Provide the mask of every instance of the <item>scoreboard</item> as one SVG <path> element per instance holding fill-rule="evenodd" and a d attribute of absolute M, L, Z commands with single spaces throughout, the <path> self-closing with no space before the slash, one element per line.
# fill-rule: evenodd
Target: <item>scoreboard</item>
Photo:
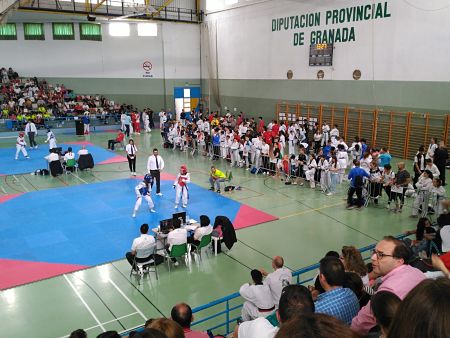
<path fill-rule="evenodd" d="M 318 44 L 311 44 L 309 54 L 309 66 L 332 66 L 333 56 L 333 44 L 320 43 Z"/>

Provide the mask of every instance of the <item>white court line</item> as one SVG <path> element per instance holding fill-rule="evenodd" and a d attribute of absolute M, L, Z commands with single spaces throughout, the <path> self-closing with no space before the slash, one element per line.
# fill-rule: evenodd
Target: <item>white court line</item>
<path fill-rule="evenodd" d="M 19 181 L 15 175 L 12 175 L 15 180 L 14 184 L 15 183 L 16 183 L 18 182 L 22 187 L 25 191 L 25 192 L 29 192 L 29 190 L 25 187 L 21 181 Z"/>
<path fill-rule="evenodd" d="M 84 300 L 81 295 L 75 287 L 71 282 L 68 277 L 64 274 L 64 277 L 68 283 L 85 306 L 86 307 L 88 311 L 94 319 L 104 332 L 106 331 L 106 330 L 102 324 L 95 315 L 94 313 L 88 305 Z"/>
<path fill-rule="evenodd" d="M 81 181 L 86 184 L 88 184 L 88 182 L 82 179 L 77 175 L 74 173 L 69 174 L 72 175 L 79 179 Z"/>
<path fill-rule="evenodd" d="M 115 319 L 109 320 L 111 321 L 104 322 L 102 323 L 103 325 L 111 323 L 119 320 L 122 319 L 129 317 L 133 315 L 138 314 L 138 312 L 135 312 L 133 313 L 119 317 Z M 86 331 L 88 331 L 94 329 L 100 326 L 101 325 L 96 325 L 88 328 L 83 329 Z M 71 335 L 65 335 L 67 336 L 58 337 L 61 338 L 67 338 Z M 139 327 L 141 326 L 136 326 Z"/>
<path fill-rule="evenodd" d="M 138 308 L 123 292 L 111 279 L 108 280 L 117 290 L 129 303 L 142 317 L 145 321 L 146 320 L 148 319 Z"/>

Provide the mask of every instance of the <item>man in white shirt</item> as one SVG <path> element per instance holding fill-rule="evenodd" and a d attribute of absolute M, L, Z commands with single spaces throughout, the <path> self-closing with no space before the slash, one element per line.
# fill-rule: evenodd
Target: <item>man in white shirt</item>
<path fill-rule="evenodd" d="M 48 162 L 49 163 L 55 161 L 59 161 L 59 155 L 60 154 L 56 153 L 56 150 L 50 149 L 49 152 L 50 152 L 49 155 L 48 155 L 44 157 Z"/>
<path fill-rule="evenodd" d="M 290 285 L 284 288 L 279 302 L 279 306 L 276 312 L 276 318 L 280 325 L 281 326 L 293 317 L 313 314 L 315 309 L 314 303 L 310 292 L 305 286 L 299 285 Z M 279 329 L 275 326 L 265 317 L 260 317 L 254 320 L 244 322 L 237 326 L 236 326 L 233 337 L 236 338 L 274 338 Z"/>
<path fill-rule="evenodd" d="M 146 262 L 152 259 L 156 242 L 154 237 L 149 235 L 148 234 L 149 227 L 148 224 L 141 224 L 140 231 L 141 235 L 133 240 L 131 251 L 126 253 L 126 258 L 129 263 L 133 266 L 133 270 L 136 271 L 136 267 L 134 263 L 137 262 Z"/>
<path fill-rule="evenodd" d="M 89 153 L 87 149 L 86 150 L 86 146 L 83 145 L 82 147 L 77 153 L 78 156 L 85 155 L 87 155 Z"/>
<path fill-rule="evenodd" d="M 241 313 L 242 320 L 247 321 L 255 319 L 259 317 L 264 317 L 269 315 L 275 311 L 275 305 L 273 301 L 269 286 L 264 284 L 262 280 L 263 278 L 262 273 L 258 270 L 255 269 L 251 271 L 251 275 L 253 282 L 252 284 L 248 283 L 243 284 L 239 291 L 240 295 L 245 299 Z"/>
<path fill-rule="evenodd" d="M 167 237 L 166 245 L 166 249 L 169 254 L 171 250 L 173 246 L 174 245 L 179 245 L 187 243 L 187 230 L 184 228 L 180 228 L 180 224 L 176 224 L 174 230 L 170 231 Z M 171 258 L 171 259 L 175 266 L 178 266 L 179 264 L 176 258 Z"/>
<path fill-rule="evenodd" d="M 284 267 L 284 259 L 280 256 L 274 256 L 272 262 L 272 267 L 274 271 L 268 274 L 264 269 L 260 269 L 260 271 L 265 278 L 263 283 L 269 287 L 272 296 L 273 302 L 276 306 L 278 306 L 283 288 L 288 285 L 292 284 L 292 271 Z"/>
<path fill-rule="evenodd" d="M 160 174 L 161 172 L 164 168 L 164 161 L 162 157 L 158 154 L 158 150 L 159 149 L 155 148 L 153 150 L 153 154 L 149 156 L 147 164 L 147 169 L 148 171 L 156 181 L 156 195 L 161 196 L 163 195 L 160 190 Z"/>

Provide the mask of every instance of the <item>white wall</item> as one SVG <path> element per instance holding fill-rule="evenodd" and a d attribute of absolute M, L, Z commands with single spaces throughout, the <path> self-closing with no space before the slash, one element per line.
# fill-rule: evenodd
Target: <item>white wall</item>
<path fill-rule="evenodd" d="M 294 73 L 294 79 L 315 79 L 319 67 L 308 67 L 309 39 L 311 31 L 342 27 L 355 27 L 355 42 L 335 43 L 333 67 L 323 67 L 325 79 L 352 80 L 352 74 L 355 69 L 361 70 L 362 74 L 361 80 L 402 81 L 450 81 L 450 6 L 448 0 L 389 0 L 385 1 L 357 0 L 306 0 L 302 1 L 288 0 L 274 0 L 259 4 L 223 11 L 205 16 L 207 22 L 217 22 L 217 35 L 219 79 L 285 79 L 287 70 L 291 69 Z M 336 9 L 373 3 L 386 2 L 391 16 L 374 20 L 325 25 L 325 12 L 330 9 Z M 272 32 L 272 19 L 314 12 L 321 12 L 321 23 L 320 27 L 286 30 Z M 293 46 L 293 35 L 297 32 L 305 32 L 305 46 Z M 208 77 L 206 73 L 202 77 Z"/>
<path fill-rule="evenodd" d="M 45 24 L 46 41 L 24 41 L 22 24 L 17 22 L 17 41 L 0 41 L 1 56 L 0 61 L 1 66 L 12 66 L 22 76 L 74 78 L 142 78 L 146 75 L 151 75 L 155 78 L 177 79 L 198 79 L 200 74 L 199 47 L 200 49 L 199 24 L 163 23 L 158 23 L 158 37 L 138 37 L 136 24 L 131 23 L 131 37 L 110 37 L 107 24 L 103 24 L 102 31 L 103 41 L 79 41 L 79 24 L 75 23 L 75 40 L 69 41 L 53 40 L 51 23 Z M 142 67 L 143 62 L 149 60 L 153 66 L 149 74 L 146 74 Z"/>

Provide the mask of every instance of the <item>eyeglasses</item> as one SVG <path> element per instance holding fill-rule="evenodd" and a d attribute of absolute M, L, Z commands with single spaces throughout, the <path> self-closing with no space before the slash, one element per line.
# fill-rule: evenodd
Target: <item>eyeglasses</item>
<path fill-rule="evenodd" d="M 392 255 L 386 254 L 382 252 L 378 251 L 375 248 L 372 252 L 372 256 L 375 255 L 376 255 L 378 260 L 382 259 L 384 257 L 395 257 Z"/>

